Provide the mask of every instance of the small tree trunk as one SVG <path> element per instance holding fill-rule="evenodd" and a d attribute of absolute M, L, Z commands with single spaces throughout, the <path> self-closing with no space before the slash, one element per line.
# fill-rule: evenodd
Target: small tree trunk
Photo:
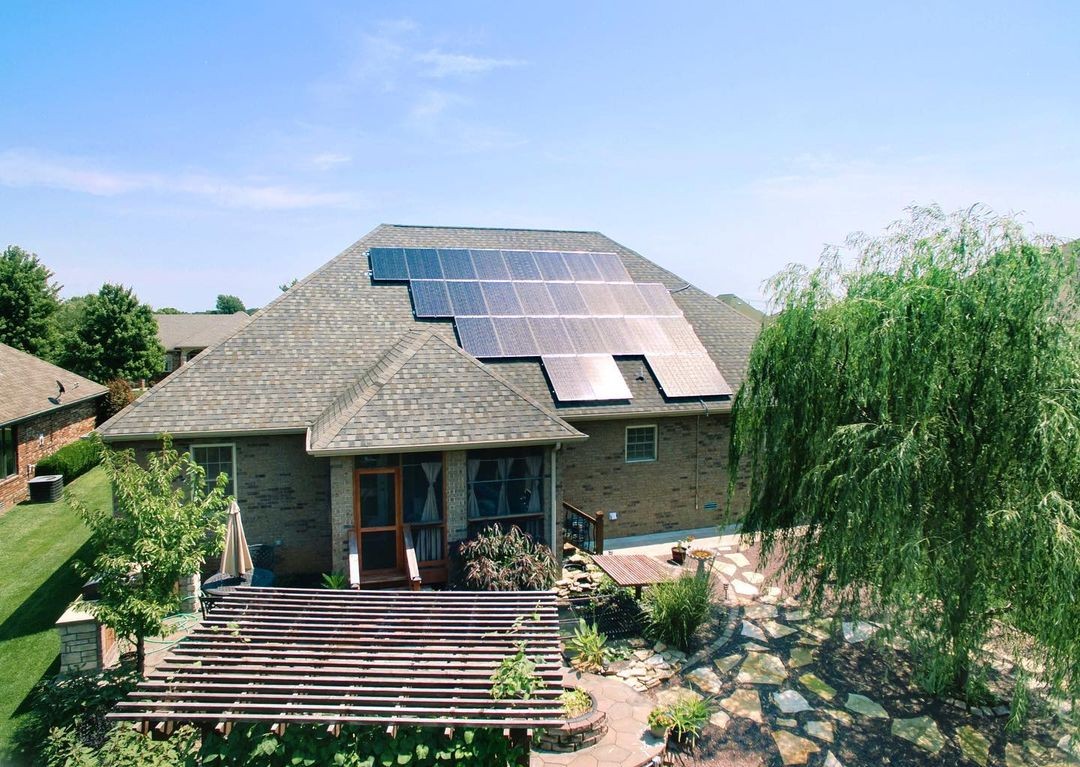
<path fill-rule="evenodd" d="M 136 664 L 140 677 L 145 676 L 145 641 L 143 635 L 138 635 L 136 638 Z"/>

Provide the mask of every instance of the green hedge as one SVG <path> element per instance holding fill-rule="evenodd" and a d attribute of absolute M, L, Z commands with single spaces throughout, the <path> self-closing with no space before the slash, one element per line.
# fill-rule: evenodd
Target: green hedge
<path fill-rule="evenodd" d="M 64 474 L 64 482 L 68 483 L 98 465 L 101 459 L 99 443 L 95 440 L 80 439 L 62 448 L 56 452 L 38 462 L 36 468 L 36 476 L 56 474 Z"/>

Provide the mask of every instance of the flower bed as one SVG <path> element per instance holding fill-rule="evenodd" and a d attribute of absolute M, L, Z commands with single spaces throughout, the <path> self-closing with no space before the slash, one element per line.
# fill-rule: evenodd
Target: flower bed
<path fill-rule="evenodd" d="M 588 692 L 592 704 L 590 710 L 578 716 L 568 719 L 560 728 L 549 728 L 541 731 L 537 737 L 536 746 L 540 750 L 565 753 L 577 751 L 597 744 L 607 731 L 607 715 L 598 709 L 595 696 Z M 565 690 L 573 690 L 573 687 L 565 686 Z"/>

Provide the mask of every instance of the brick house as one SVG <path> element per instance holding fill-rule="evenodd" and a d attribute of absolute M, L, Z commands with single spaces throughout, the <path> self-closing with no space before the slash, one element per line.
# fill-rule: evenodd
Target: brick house
<path fill-rule="evenodd" d="M 6 345 L 0 344 L 0 431 L 0 513 L 29 497 L 27 481 L 34 476 L 34 466 L 42 459 L 92 431 L 95 425 L 98 401 L 108 390 L 101 385 Z M 60 393 L 59 384 L 63 384 L 64 392 Z"/>
<path fill-rule="evenodd" d="M 446 580 L 453 547 L 483 526 L 516 524 L 544 542 L 559 542 L 568 505 L 605 518 L 607 538 L 716 526 L 726 505 L 730 393 L 740 384 L 758 325 L 707 293 L 596 232 L 381 226 L 276 299 L 241 329 L 193 360 L 100 428 L 105 441 L 145 453 L 165 431 L 214 476 L 224 470 L 242 509 L 249 541 L 276 544 L 278 572 L 345 572 L 356 561 L 360 583 L 399 582 L 408 554 L 414 554 L 427 584 Z"/>
<path fill-rule="evenodd" d="M 163 373 L 168 374 L 184 365 L 208 347 L 216 345 L 250 321 L 250 316 L 245 312 L 238 312 L 231 314 L 154 314 L 158 329 L 158 338 L 165 350 L 165 367 Z"/>

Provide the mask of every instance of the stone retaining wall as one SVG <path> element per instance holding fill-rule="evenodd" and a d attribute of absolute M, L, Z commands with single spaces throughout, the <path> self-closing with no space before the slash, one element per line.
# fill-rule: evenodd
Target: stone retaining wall
<path fill-rule="evenodd" d="M 60 675 L 99 671 L 116 663 L 119 655 L 119 647 L 113 630 L 98 623 L 95 617 L 87 611 L 86 604 L 80 598 L 73 602 L 56 623 L 61 645 L 60 662 Z"/>
<path fill-rule="evenodd" d="M 590 711 L 566 722 L 560 728 L 549 728 L 542 731 L 537 739 L 537 748 L 547 751 L 564 753 L 577 751 L 597 744 L 608 730 L 606 713 L 598 710 L 596 698 L 589 693 L 593 706 Z"/>

